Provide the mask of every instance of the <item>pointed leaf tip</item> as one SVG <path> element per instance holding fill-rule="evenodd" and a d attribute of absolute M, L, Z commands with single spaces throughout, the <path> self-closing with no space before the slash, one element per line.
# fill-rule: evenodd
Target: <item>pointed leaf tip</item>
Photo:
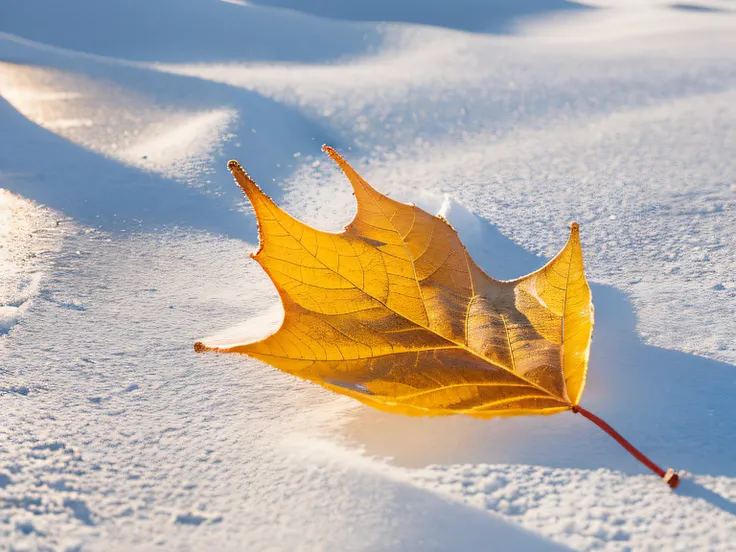
<path fill-rule="evenodd" d="M 358 199 L 359 209 L 361 204 L 360 195 L 367 193 L 374 196 L 378 194 L 346 160 L 333 148 L 327 145 L 323 145 L 322 149 L 339 167 L 351 183 Z"/>
<path fill-rule="evenodd" d="M 327 154 L 330 158 L 342 168 L 344 169 L 348 165 L 344 159 L 334 148 L 326 144 L 322 146 L 322 151 Z"/>
<path fill-rule="evenodd" d="M 262 196 L 262 197 L 267 198 L 260 188 L 250 176 L 236 160 L 230 160 L 228 163 L 228 168 L 236 182 L 246 195 L 248 196 L 252 203 L 254 203 L 256 197 Z"/>
<path fill-rule="evenodd" d="M 368 186 L 367 184 L 357 172 L 345 159 L 339 152 L 332 147 L 327 145 L 323 145 L 321 150 L 325 153 L 335 162 L 353 184 L 355 187 L 356 180 L 360 180 L 363 186 Z"/>
<path fill-rule="evenodd" d="M 569 228 L 570 226 L 570 232 L 569 241 L 580 244 L 580 239 L 579 224 L 576 222 L 571 222 Z"/>

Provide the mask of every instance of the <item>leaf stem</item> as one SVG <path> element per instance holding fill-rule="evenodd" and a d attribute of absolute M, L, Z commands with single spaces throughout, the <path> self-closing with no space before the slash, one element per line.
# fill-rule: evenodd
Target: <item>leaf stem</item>
<path fill-rule="evenodd" d="M 580 414 L 594 423 L 614 439 L 633 456 L 660 477 L 674 490 L 679 484 L 679 477 L 672 469 L 664 470 L 652 461 L 623 437 L 607 423 L 597 416 L 584 408 L 580 406 L 573 406 L 572 411 Z"/>

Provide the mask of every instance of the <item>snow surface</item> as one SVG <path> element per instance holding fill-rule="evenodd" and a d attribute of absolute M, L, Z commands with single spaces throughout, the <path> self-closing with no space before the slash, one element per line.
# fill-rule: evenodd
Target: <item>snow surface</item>
<path fill-rule="evenodd" d="M 109 0 L 1 2 L 0 8 L 0 550 L 709 550 L 736 550 L 736 125 L 736 5 L 728 0 L 669 1 L 457 0 L 341 2 L 334 0 Z M 354 206 L 348 183 L 318 150 L 323 142 L 337 147 L 378 189 L 447 216 L 482 267 L 500 279 L 521 275 L 539 266 L 563 245 L 571 219 L 579 222 L 597 311 L 585 405 L 615 426 L 657 462 L 682 470 L 683 482 L 674 494 L 592 424 L 575 415 L 483 421 L 468 418 L 416 419 L 383 414 L 244 357 L 193 354 L 192 342 L 258 335 L 279 323 L 276 291 L 248 254 L 256 245 L 255 220 L 224 165 L 237 158 L 273 198 L 309 224 L 336 231 L 350 219 Z"/>

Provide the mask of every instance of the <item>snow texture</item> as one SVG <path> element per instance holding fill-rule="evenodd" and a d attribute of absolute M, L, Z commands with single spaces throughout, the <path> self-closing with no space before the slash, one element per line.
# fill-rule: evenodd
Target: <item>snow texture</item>
<path fill-rule="evenodd" d="M 334 0 L 109 0 L 25 0 L 0 3 L 0 550 L 736 550 L 736 157 L 736 4 L 726 0 L 658 1 L 454 0 L 346 2 Z M 296 216 L 323 229 L 339 230 L 355 210 L 348 183 L 318 150 L 323 142 L 338 147 L 377 189 L 447 216 L 481 266 L 499 279 L 531 272 L 564 245 L 569 221 L 578 220 L 597 313 L 585 405 L 616 427 L 657 462 L 682 470 L 683 482 L 674 494 L 588 421 L 572 414 L 498 420 L 405 418 L 378 412 L 244 357 L 194 354 L 193 341 L 204 337 L 224 341 L 267 334 L 281 316 L 275 289 L 247 254 L 257 246 L 256 226 L 250 209 L 225 168 L 228 159 L 237 158 L 271 196 Z"/>

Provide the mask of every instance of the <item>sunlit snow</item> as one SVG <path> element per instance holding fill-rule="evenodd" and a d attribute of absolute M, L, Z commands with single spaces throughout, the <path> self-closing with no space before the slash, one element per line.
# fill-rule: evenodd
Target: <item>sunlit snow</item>
<path fill-rule="evenodd" d="M 347 2 L 340 0 L 75 0 L 24 0 L 0 5 L 0 550 L 736 550 L 736 242 L 736 4 L 726 0 L 659 1 L 453 0 Z M 584 406 L 600 415 L 660 464 L 680 470 L 684 480 L 675 494 L 594 426 L 574 414 L 498 420 L 406 418 L 378 412 L 244 357 L 194 354 L 193 343 L 202 337 L 223 344 L 272 332 L 281 317 L 276 290 L 248 254 L 257 247 L 257 230 L 250 208 L 225 167 L 235 157 L 274 199 L 306 223 L 335 232 L 350 220 L 355 206 L 348 182 L 319 151 L 324 142 L 336 147 L 378 190 L 448 217 L 481 267 L 499 279 L 530 273 L 561 248 L 572 220 L 579 222 L 597 316 Z"/>

